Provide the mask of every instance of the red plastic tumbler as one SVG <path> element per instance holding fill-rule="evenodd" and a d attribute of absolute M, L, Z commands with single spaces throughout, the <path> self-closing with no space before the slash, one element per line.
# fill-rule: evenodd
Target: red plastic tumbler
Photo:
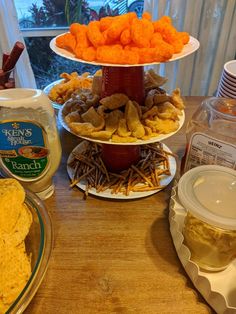
<path fill-rule="evenodd" d="M 127 95 L 130 99 L 130 100 L 138 102 L 141 106 L 143 103 L 145 98 L 144 85 L 144 70 L 142 66 L 132 67 L 121 67 L 103 66 L 102 71 L 102 98 L 109 96 L 116 93 L 123 93 Z M 136 145 L 122 145 L 103 144 L 102 149 L 102 158 L 105 164 L 109 171 L 115 172 L 119 172 L 123 170 L 127 169 L 133 164 L 137 163 L 140 158 L 140 146 Z"/>
<path fill-rule="evenodd" d="M 104 66 L 102 69 L 102 97 L 110 96 L 115 93 L 123 93 L 127 95 L 130 99 L 137 102 L 141 105 L 143 104 L 145 95 L 144 90 L 144 70 L 142 66 L 132 67 L 116 67 Z"/>

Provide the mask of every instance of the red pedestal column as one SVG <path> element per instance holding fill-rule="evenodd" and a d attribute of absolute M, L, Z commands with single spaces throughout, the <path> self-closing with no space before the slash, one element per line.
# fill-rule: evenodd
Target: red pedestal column
<path fill-rule="evenodd" d="M 127 95 L 130 99 L 130 100 L 138 102 L 141 106 L 144 102 L 145 97 L 144 86 L 144 70 L 142 66 L 134 67 L 121 67 L 103 66 L 102 71 L 102 98 L 111 95 L 115 93 L 123 93 Z M 131 165 L 136 163 L 140 158 L 140 146 L 136 145 L 120 145 L 104 144 L 102 152 L 102 158 L 108 170 L 112 172 L 119 172 L 123 170 L 128 169 Z"/>
<path fill-rule="evenodd" d="M 102 149 L 102 158 L 104 163 L 109 171 L 114 172 L 116 173 L 129 168 L 132 164 L 134 164 L 138 162 L 140 158 L 140 146 L 136 145 L 117 145 L 103 144 Z"/>
<path fill-rule="evenodd" d="M 142 66 L 134 67 L 116 67 L 104 66 L 102 69 L 102 97 L 110 96 L 115 93 L 123 93 L 127 95 L 131 100 L 135 100 L 137 102 L 141 105 L 143 104 L 145 95 L 144 90 L 144 70 Z"/>

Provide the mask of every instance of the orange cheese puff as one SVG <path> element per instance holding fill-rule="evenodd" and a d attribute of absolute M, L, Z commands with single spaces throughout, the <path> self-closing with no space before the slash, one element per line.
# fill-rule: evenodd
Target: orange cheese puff
<path fill-rule="evenodd" d="M 63 34 L 57 37 L 56 38 L 56 46 L 60 48 L 64 48 L 65 46 L 65 40 L 66 34 Z"/>
<path fill-rule="evenodd" d="M 87 34 L 87 30 L 88 30 L 86 25 L 80 25 L 79 30 L 75 35 L 77 45 L 76 46 L 84 48 L 86 48 L 92 45 L 88 38 Z"/>
<path fill-rule="evenodd" d="M 174 49 L 172 45 L 168 43 L 163 40 L 161 35 L 159 34 L 161 33 L 154 33 L 154 34 L 151 40 L 151 48 L 155 48 L 159 49 L 160 53 L 164 60 L 167 60 L 171 58 L 174 53 Z"/>
<path fill-rule="evenodd" d="M 124 46 L 124 50 L 138 50 L 139 49 L 136 45 L 136 43 L 135 45 L 132 41 L 130 44 Z"/>
<path fill-rule="evenodd" d="M 177 38 L 177 34 L 178 34 L 177 30 L 175 29 L 173 25 L 166 23 L 156 23 L 157 29 L 156 31 L 161 33 L 161 34 L 163 38 L 166 42 L 170 43 L 174 42 Z M 154 27 L 155 29 L 155 26 Z"/>
<path fill-rule="evenodd" d="M 150 41 L 150 43 L 151 47 L 155 47 L 161 44 L 159 43 L 163 41 L 162 35 L 161 37 L 161 33 L 155 32 L 152 37 Z"/>
<path fill-rule="evenodd" d="M 95 61 L 96 59 L 96 50 L 95 48 L 91 46 L 92 47 L 84 48 L 82 54 L 82 59 L 88 61 Z"/>
<path fill-rule="evenodd" d="M 133 51 L 137 51 L 139 55 L 139 62 L 140 64 L 158 62 L 163 62 L 167 60 L 167 59 L 163 57 L 164 52 L 157 48 L 132 48 Z"/>
<path fill-rule="evenodd" d="M 131 37 L 131 33 L 130 28 L 126 28 L 128 29 L 123 30 L 120 37 L 120 41 L 123 46 L 130 44 L 132 40 Z"/>
<path fill-rule="evenodd" d="M 164 60 L 162 61 L 166 61 L 170 59 L 174 53 L 174 49 L 172 45 L 165 42 L 166 41 L 161 41 L 158 43 L 160 44 L 155 47 L 156 48 L 156 52 L 154 52 Z"/>
<path fill-rule="evenodd" d="M 70 33 L 66 33 L 64 37 L 64 46 L 63 48 L 72 52 L 74 52 L 74 50 L 76 46 L 76 40 L 74 36 Z"/>
<path fill-rule="evenodd" d="M 172 40 L 171 45 L 172 45 L 174 49 L 174 53 L 180 53 L 182 50 L 184 46 L 183 42 L 181 40 L 177 39 L 173 41 Z"/>
<path fill-rule="evenodd" d="M 89 23 L 87 27 L 87 34 L 88 38 L 95 48 L 96 47 L 97 47 L 105 44 L 105 40 L 102 33 L 101 34 L 100 27 L 100 22 L 98 21 L 93 21 Z"/>
<path fill-rule="evenodd" d="M 156 48 L 149 48 L 151 49 L 155 49 L 152 52 L 153 62 L 164 62 L 168 60 L 169 60 L 169 56 L 168 58 L 164 55 L 167 53 L 163 50 L 164 49 L 160 47 L 160 49 Z"/>
<path fill-rule="evenodd" d="M 172 21 L 170 17 L 168 16 L 163 16 L 158 20 L 165 23 L 172 24 Z"/>
<path fill-rule="evenodd" d="M 104 36 L 105 44 L 106 45 L 111 45 L 116 44 L 117 41 L 112 39 L 108 37 L 108 30 L 106 30 L 102 32 L 103 38 Z"/>
<path fill-rule="evenodd" d="M 134 43 L 139 47 L 141 48 L 144 47 L 149 47 L 150 45 L 150 40 L 152 37 L 154 33 L 154 28 L 152 22 L 151 22 L 146 19 L 135 19 L 132 21 L 131 28 L 131 38 Z"/>
<path fill-rule="evenodd" d="M 126 14 L 129 20 L 130 25 L 131 24 L 133 20 L 133 19 L 137 19 L 138 17 L 136 13 L 134 12 L 130 12 L 125 14 L 125 16 Z"/>
<path fill-rule="evenodd" d="M 143 64 L 144 63 L 150 63 L 154 62 L 155 56 L 155 48 L 138 48 L 138 50 L 135 50 L 138 52 L 139 56 L 139 63 Z"/>
<path fill-rule="evenodd" d="M 81 25 L 82 24 L 76 23 L 72 23 L 69 28 L 70 33 L 74 35 L 80 31 Z"/>
<path fill-rule="evenodd" d="M 100 31 L 102 32 L 108 29 L 110 26 L 114 18 L 115 17 L 107 16 L 100 19 Z"/>
<path fill-rule="evenodd" d="M 86 49 L 78 46 L 76 46 L 74 50 L 74 53 L 77 58 L 82 59 L 83 50 Z"/>
<path fill-rule="evenodd" d="M 179 40 L 180 38 L 181 40 L 184 45 L 188 43 L 190 39 L 190 37 L 188 33 L 186 32 L 178 32 L 177 37 L 178 35 Z"/>
<path fill-rule="evenodd" d="M 138 64 L 139 62 L 139 53 L 136 51 L 128 50 L 124 50 L 124 57 L 122 61 L 122 64 Z"/>
<path fill-rule="evenodd" d="M 150 13 L 145 11 L 144 13 L 143 11 L 142 18 L 144 19 L 151 20 L 151 16 Z"/>
<path fill-rule="evenodd" d="M 118 64 L 121 63 L 124 58 L 124 50 L 123 50 L 121 45 L 113 45 L 109 46 L 105 45 L 97 48 L 97 50 L 96 59 L 101 62 L 108 63 Z"/>
<path fill-rule="evenodd" d="M 110 39 L 115 40 L 119 39 L 121 34 L 123 30 L 129 27 L 129 18 L 128 14 L 123 14 L 125 15 L 118 16 L 114 18 L 108 30 L 107 34 Z"/>

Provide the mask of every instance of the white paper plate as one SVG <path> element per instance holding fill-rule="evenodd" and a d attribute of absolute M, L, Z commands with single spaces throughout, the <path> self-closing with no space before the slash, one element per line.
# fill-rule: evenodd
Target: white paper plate
<path fill-rule="evenodd" d="M 55 43 L 57 37 L 61 36 L 63 34 L 61 34 L 51 40 L 50 43 L 50 48 L 57 54 L 68 59 L 79 62 L 93 65 L 102 66 L 122 67 L 139 66 L 145 66 L 155 64 L 159 64 L 160 62 L 147 63 L 141 64 L 111 64 L 107 63 L 91 62 L 76 58 L 74 54 L 64 49 L 60 48 L 57 47 Z M 200 46 L 200 45 L 199 41 L 195 38 L 191 36 L 189 41 L 188 44 L 186 44 L 181 52 L 182 53 L 174 54 L 173 57 L 169 60 L 167 62 L 175 61 L 185 57 L 191 54 L 197 50 Z"/>
<path fill-rule="evenodd" d="M 99 140 L 83 136 L 81 136 L 72 131 L 66 122 L 65 123 L 64 117 L 62 113 L 64 106 L 66 106 L 66 102 L 64 105 L 60 107 L 58 114 L 58 119 L 61 124 L 66 130 L 72 134 L 76 135 L 76 136 L 92 142 L 107 144 L 118 145 L 141 145 L 158 142 L 168 138 L 172 136 L 180 130 L 184 123 L 185 119 L 185 113 L 183 109 L 182 111 L 182 115 L 178 117 L 180 118 L 179 122 L 179 126 L 177 130 L 173 132 L 166 134 L 160 134 L 159 136 L 153 137 L 147 140 L 138 140 L 134 142 L 126 143 L 120 142 L 114 142 L 110 139 L 111 140 Z"/>
<path fill-rule="evenodd" d="M 160 189 L 151 191 L 137 192 L 132 192 L 127 196 L 122 193 L 112 194 L 110 189 L 107 190 L 103 192 L 97 193 L 95 188 L 93 188 L 89 190 L 89 194 L 104 198 L 114 199 L 127 200 L 136 199 L 146 197 L 156 193 L 162 190 L 164 188 Z M 70 178 L 71 180 L 73 177 L 74 173 L 74 169 L 69 166 L 68 164 L 74 159 L 73 156 L 73 152 L 76 153 L 80 153 L 84 151 L 87 141 L 84 141 L 75 147 L 71 153 L 68 158 L 67 165 L 67 171 Z M 176 162 L 175 158 L 170 155 L 169 154 L 169 159 L 170 169 L 171 175 L 169 176 L 166 175 L 160 182 L 161 185 L 166 186 L 172 181 L 175 175 L 176 171 Z M 86 190 L 86 183 L 85 181 L 81 181 L 76 185 L 84 191 Z M 163 149 L 171 153 L 171 151 L 164 143 L 163 145 Z"/>
<path fill-rule="evenodd" d="M 236 314 L 236 258 L 225 270 L 218 272 L 204 272 L 199 269 L 198 265 L 190 260 L 191 255 L 189 249 L 183 243 L 184 238 L 182 232 L 183 225 L 186 214 L 186 210 L 179 204 L 176 193 L 176 184 L 172 190 L 172 194 L 170 203 L 169 214 L 170 229 L 174 245 L 176 249 L 179 258 L 188 275 L 197 289 L 216 312 L 220 314 Z"/>

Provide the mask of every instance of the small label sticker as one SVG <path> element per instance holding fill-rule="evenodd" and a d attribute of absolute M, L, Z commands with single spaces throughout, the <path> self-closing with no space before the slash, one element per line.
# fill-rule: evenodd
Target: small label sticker
<path fill-rule="evenodd" d="M 229 168 L 236 169 L 236 146 L 229 143 L 226 143 L 214 138 L 200 132 L 192 134 L 189 145 L 189 149 L 187 153 L 185 167 L 185 171 L 200 165 L 207 165 L 212 164 L 217 165 L 221 165 Z"/>

